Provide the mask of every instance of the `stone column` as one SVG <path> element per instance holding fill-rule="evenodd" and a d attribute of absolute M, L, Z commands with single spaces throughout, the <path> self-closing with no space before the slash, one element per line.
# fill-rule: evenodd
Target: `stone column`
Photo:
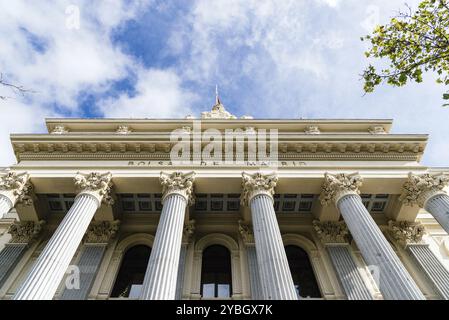
<path fill-rule="evenodd" d="M 350 252 L 350 245 L 348 239 L 349 232 L 346 225 L 343 221 L 337 222 L 322 222 L 315 220 L 313 224 L 319 238 L 325 247 L 329 255 L 337 275 L 339 281 L 348 300 L 374 300 L 362 277 L 354 261 Z"/>
<path fill-rule="evenodd" d="M 183 287 L 184 281 L 185 267 L 188 245 L 190 244 L 195 228 L 195 220 L 190 220 L 189 223 L 184 226 L 179 262 L 179 266 L 178 270 L 176 290 L 176 295 L 175 300 L 182 300 L 183 294 Z"/>
<path fill-rule="evenodd" d="M 114 204 L 110 193 L 112 188 L 111 173 L 91 173 L 89 174 L 77 174 L 75 177 L 75 185 L 81 190 L 76 197 L 74 203 L 63 219 L 37 260 L 24 282 L 19 288 L 13 298 L 16 300 L 48 300 L 52 299 L 88 227 L 95 213 L 103 201 L 110 205 Z"/>
<path fill-rule="evenodd" d="M 24 222 L 15 221 L 9 228 L 8 233 L 10 233 L 12 237 L 10 241 L 5 246 L 0 253 L 0 287 L 4 284 L 9 274 L 17 264 L 25 251 L 34 241 L 39 235 L 44 224 L 44 221 L 35 222 L 33 221 L 22 221 Z"/>
<path fill-rule="evenodd" d="M 399 199 L 406 205 L 412 206 L 416 204 L 430 213 L 438 222 L 447 233 L 449 233 L 449 196 L 446 191 L 442 190 L 449 184 L 449 176 L 443 173 L 416 175 L 410 172 L 408 180 L 403 187 L 403 192 Z"/>
<path fill-rule="evenodd" d="M 84 237 L 84 247 L 79 260 L 77 264 L 79 280 L 76 286 L 70 283 L 69 282 L 69 287 L 66 282 L 60 300 L 86 300 L 88 297 L 103 258 L 104 253 L 109 242 L 113 238 L 114 238 L 118 230 L 120 222 L 117 220 L 115 221 L 92 221 Z M 68 282 L 69 278 L 65 280 Z"/>
<path fill-rule="evenodd" d="M 262 288 L 263 298 L 269 300 L 298 300 L 297 295 L 291 274 L 275 212 L 273 205 L 274 201 L 273 196 L 275 187 L 278 179 L 275 174 L 265 175 L 258 173 L 252 175 L 243 173 L 242 188 L 243 186 L 242 205 L 250 206 L 255 240 L 255 244 L 257 255 L 257 260 Z"/>
<path fill-rule="evenodd" d="M 247 256 L 251 295 L 252 300 L 259 300 L 263 299 L 261 282 L 257 260 L 257 255 L 255 245 L 254 234 L 250 225 L 239 219 L 239 231 L 241 235 L 246 250 Z"/>
<path fill-rule="evenodd" d="M 193 190 L 194 172 L 184 174 L 180 172 L 176 172 L 171 174 L 161 173 L 160 179 L 163 189 L 163 208 L 160 217 L 156 234 L 144 280 L 141 298 L 143 300 L 174 300 L 176 296 L 176 289 L 184 222 L 187 205 L 193 204 Z"/>
<path fill-rule="evenodd" d="M 29 181 L 29 176 L 26 172 L 20 173 L 12 172 L 12 171 L 0 176 L 0 220 L 6 214 L 14 207 L 16 203 L 20 202 L 24 202 L 27 204 L 32 202 L 31 194 L 33 189 L 32 185 Z"/>
<path fill-rule="evenodd" d="M 443 264 L 432 251 L 429 247 L 429 245 L 423 242 L 422 238 L 425 233 L 425 230 L 423 225 L 419 223 L 414 223 L 403 221 L 399 222 L 391 221 L 389 223 L 389 232 L 396 242 L 404 248 L 427 277 L 434 287 L 442 299 L 449 300 L 449 272 Z"/>
<path fill-rule="evenodd" d="M 323 205 L 327 205 L 334 202 L 344 219 L 364 259 L 368 265 L 379 268 L 379 288 L 382 294 L 385 299 L 394 300 L 425 299 L 423 295 L 401 262 L 377 225 L 365 207 L 359 194 L 359 188 L 362 183 L 362 178 L 357 174 L 342 174 L 332 175 L 326 173 L 321 195 L 320 200 Z"/>

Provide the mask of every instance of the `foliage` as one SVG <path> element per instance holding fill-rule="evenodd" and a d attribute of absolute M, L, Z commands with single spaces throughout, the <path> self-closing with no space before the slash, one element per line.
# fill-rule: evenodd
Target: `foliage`
<path fill-rule="evenodd" d="M 437 75 L 437 82 L 446 86 L 449 84 L 449 0 L 423 0 L 414 13 L 408 5 L 407 12 L 401 12 L 387 24 L 376 27 L 372 35 L 364 36 L 361 41 L 370 41 L 370 48 L 365 54 L 367 58 L 388 59 L 389 64 L 378 72 L 374 66 L 370 64 L 364 71 L 363 75 L 365 92 L 369 93 L 374 91 L 375 87 L 384 82 L 394 86 L 403 86 L 410 81 L 423 82 L 423 72 L 432 71 Z M 449 92 L 443 95 L 443 99 L 449 100 Z M 449 103 L 444 105 L 449 106 Z"/>

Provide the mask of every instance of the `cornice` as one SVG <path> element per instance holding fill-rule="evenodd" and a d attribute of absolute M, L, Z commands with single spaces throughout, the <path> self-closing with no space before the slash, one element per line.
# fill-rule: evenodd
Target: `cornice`
<path fill-rule="evenodd" d="M 100 159 L 104 158 L 113 159 L 135 158 L 140 159 L 168 159 L 173 144 L 166 141 L 142 141 L 138 140 L 127 141 L 123 140 L 115 141 L 104 141 L 100 142 L 92 140 L 84 141 L 55 141 L 51 142 L 37 141 L 19 141 L 12 138 L 14 151 L 18 160 L 77 159 Z M 278 159 L 305 160 L 323 159 L 392 160 L 419 161 L 425 148 L 425 143 L 413 141 L 409 142 L 394 142 L 390 143 L 369 141 L 361 143 L 341 142 L 335 142 L 329 141 L 321 143 L 304 141 L 292 143 L 287 143 L 280 141 Z"/>

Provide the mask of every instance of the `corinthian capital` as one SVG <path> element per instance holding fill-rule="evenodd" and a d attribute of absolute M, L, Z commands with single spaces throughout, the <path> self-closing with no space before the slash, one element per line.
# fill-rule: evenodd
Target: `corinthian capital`
<path fill-rule="evenodd" d="M 120 223 L 119 219 L 115 221 L 92 221 L 89 226 L 85 234 L 84 241 L 86 243 L 97 243 L 95 244 L 104 243 L 109 243 L 110 239 L 114 238 L 119 228 Z"/>
<path fill-rule="evenodd" d="M 74 179 L 75 185 L 80 191 L 80 193 L 93 195 L 97 199 L 99 203 L 103 202 L 109 205 L 113 205 L 114 201 L 112 197 L 112 174 L 108 172 L 108 173 L 91 172 L 93 173 L 86 173 L 88 174 L 78 173 Z"/>
<path fill-rule="evenodd" d="M 253 245 L 255 244 L 255 240 L 254 235 L 252 228 L 250 224 L 246 223 L 242 220 L 240 220 L 238 221 L 239 227 L 239 231 L 241 235 L 243 241 L 245 245 Z"/>
<path fill-rule="evenodd" d="M 278 178 L 276 174 L 269 174 L 265 175 L 261 173 L 257 173 L 253 174 L 242 173 L 242 186 L 243 192 L 241 197 L 241 201 L 242 205 L 249 206 L 250 202 L 253 197 L 259 194 L 265 194 L 273 198 L 274 193 Z"/>
<path fill-rule="evenodd" d="M 16 172 L 10 171 L 0 177 L 0 194 L 6 197 L 10 200 L 12 205 L 18 202 L 22 202 L 26 205 L 30 205 L 32 202 L 32 197 L 33 185 L 29 181 L 29 176 L 27 172 L 18 173 Z"/>
<path fill-rule="evenodd" d="M 190 220 L 186 225 L 185 223 L 183 230 L 182 243 L 187 244 L 191 241 L 192 238 L 195 231 L 195 220 Z"/>
<path fill-rule="evenodd" d="M 189 205 L 191 205 L 194 203 L 193 190 L 193 185 L 195 178 L 195 172 L 186 173 L 178 172 L 171 173 L 167 173 L 161 172 L 160 177 L 160 181 L 162 186 L 163 200 L 170 194 L 179 194 L 187 200 Z"/>
<path fill-rule="evenodd" d="M 403 187 L 403 191 L 399 199 L 401 201 L 406 205 L 410 205 L 411 206 L 417 204 L 421 207 L 424 207 L 426 202 L 432 197 L 439 194 L 444 194 L 446 193 L 443 189 L 448 185 L 449 181 L 449 176 L 443 173 L 416 175 L 409 173 L 408 180 Z"/>
<path fill-rule="evenodd" d="M 15 221 L 9 228 L 8 233 L 10 233 L 12 237 L 9 243 L 25 244 L 29 244 L 36 239 L 45 223 L 44 221 L 35 222 L 33 221 Z"/>
<path fill-rule="evenodd" d="M 388 226 L 389 224 L 389 232 L 394 239 L 401 245 L 405 247 L 410 244 L 418 244 L 422 242 L 422 238 L 425 233 L 425 230 L 423 225 L 419 223 L 416 223 L 404 221 L 389 221 Z"/>
<path fill-rule="evenodd" d="M 326 173 L 324 183 L 322 187 L 322 192 L 319 198 L 322 205 L 326 206 L 333 202 L 336 204 L 340 198 L 348 194 L 360 194 L 359 188 L 362 184 L 363 180 L 361 176 L 357 173 L 349 174 L 338 174 L 334 175 L 332 174 Z"/>
<path fill-rule="evenodd" d="M 348 239 L 349 232 L 347 227 L 344 221 L 334 222 L 329 221 L 325 222 L 321 222 L 317 220 L 313 220 L 313 225 L 318 237 L 323 244 L 346 243 L 348 243 Z"/>

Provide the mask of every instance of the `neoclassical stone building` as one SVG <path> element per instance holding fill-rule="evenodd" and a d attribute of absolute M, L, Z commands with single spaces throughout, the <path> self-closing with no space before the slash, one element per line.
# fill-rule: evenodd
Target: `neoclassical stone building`
<path fill-rule="evenodd" d="M 449 299 L 449 197 L 446 192 L 449 179 L 444 168 L 430 168 L 420 163 L 428 139 L 427 135 L 389 134 L 392 120 L 261 120 L 246 116 L 238 118 L 228 113 L 218 99 L 212 111 L 203 113 L 199 119 L 190 116 L 185 119 L 46 119 L 49 134 L 12 134 L 11 141 L 18 163 L 0 171 L 0 299 L 366 299 Z M 277 153 L 275 162 L 253 161 L 249 154 L 262 146 L 249 145 L 257 131 L 277 129 L 276 140 L 265 141 Z M 188 162 L 173 161 L 173 148 L 179 143 L 170 136 L 175 131 L 188 137 Z M 233 152 L 228 162 L 216 155 L 204 159 L 204 151 L 218 144 Z M 210 139 L 210 133 L 219 134 L 229 130 L 235 133 L 235 140 L 218 141 Z M 238 137 L 243 136 L 243 148 L 237 148 Z"/>

